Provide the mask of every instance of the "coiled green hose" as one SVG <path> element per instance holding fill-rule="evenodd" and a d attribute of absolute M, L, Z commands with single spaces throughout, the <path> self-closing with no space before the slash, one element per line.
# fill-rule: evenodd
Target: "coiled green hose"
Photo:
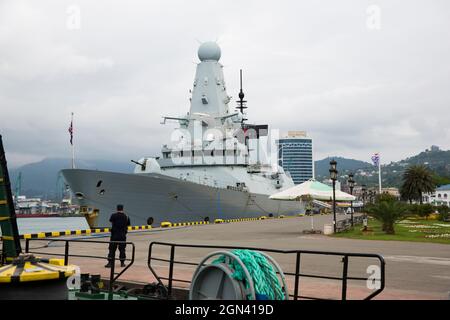
<path fill-rule="evenodd" d="M 262 300 L 284 300 L 284 292 L 279 279 L 271 263 L 258 251 L 237 249 L 230 252 L 238 257 L 243 262 L 252 278 L 254 284 L 254 288 L 257 295 L 257 299 Z M 245 277 L 245 274 L 240 264 L 234 260 L 230 260 L 229 265 L 234 271 L 233 276 L 235 279 L 243 282 L 246 288 L 248 288 L 248 284 Z M 212 262 L 214 263 L 225 263 L 225 257 L 222 256 Z"/>

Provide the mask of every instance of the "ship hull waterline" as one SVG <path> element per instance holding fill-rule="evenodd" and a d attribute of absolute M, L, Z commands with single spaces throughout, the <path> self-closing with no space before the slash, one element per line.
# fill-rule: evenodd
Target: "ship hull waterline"
<path fill-rule="evenodd" d="M 290 201 L 270 200 L 266 194 L 254 194 L 243 191 L 218 188 L 173 178 L 158 174 L 141 175 L 82 169 L 66 169 L 61 171 L 74 196 L 74 202 L 81 206 L 99 210 L 99 214 L 95 227 L 105 227 L 110 225 L 109 220 L 110 215 L 115 211 L 117 203 L 124 205 L 124 210 L 130 218 L 132 225 L 146 225 L 151 217 L 154 225 L 158 225 L 162 222 L 180 222 L 199 221 L 221 219 L 252 218 L 264 216 L 296 215 L 305 211 L 302 203 L 297 201 Z"/>

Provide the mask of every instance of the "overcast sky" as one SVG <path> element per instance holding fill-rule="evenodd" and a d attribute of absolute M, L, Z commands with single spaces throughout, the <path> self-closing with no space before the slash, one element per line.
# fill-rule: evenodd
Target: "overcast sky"
<path fill-rule="evenodd" d="M 281 130 L 305 130 L 314 138 L 316 159 L 336 155 L 369 161 L 372 152 L 381 152 L 382 163 L 398 160 L 417 153 L 433 144 L 450 150 L 450 4 L 449 0 L 435 1 L 334 1 L 260 1 L 172 1 L 101 1 L 97 0 L 43 1 L 0 0 L 0 132 L 3 136 L 9 164 L 15 166 L 49 157 L 71 157 L 68 130 L 71 111 L 75 113 L 75 141 L 77 157 L 88 159 L 108 158 L 128 160 L 159 154 L 161 144 L 168 142 L 172 127 L 159 125 L 162 115 L 182 115 L 189 110 L 189 93 L 194 77 L 199 41 L 217 40 L 221 48 L 228 93 L 236 99 L 238 91 L 238 69 L 243 68 L 249 119 L 253 123 L 266 123 Z"/>

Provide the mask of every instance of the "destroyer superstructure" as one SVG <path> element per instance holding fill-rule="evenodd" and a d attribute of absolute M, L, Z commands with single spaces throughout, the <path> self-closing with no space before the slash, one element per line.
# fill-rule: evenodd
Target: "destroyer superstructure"
<path fill-rule="evenodd" d="M 269 195 L 294 185 L 292 180 L 277 163 L 269 164 L 268 159 L 261 156 L 260 147 L 266 143 L 268 131 L 267 125 L 251 125 L 246 123 L 246 103 L 242 89 L 242 80 L 237 109 L 230 111 L 231 98 L 227 93 L 222 67 L 219 62 L 221 55 L 221 48 L 215 42 L 206 42 L 201 45 L 198 51 L 199 60 L 192 91 L 190 111 L 182 117 L 163 117 L 163 124 L 174 121 L 179 124 L 170 137 L 170 143 L 163 146 L 160 157 L 145 157 L 136 161 L 135 173 L 125 174 L 101 171 L 74 169 L 63 170 L 62 173 L 75 196 L 76 201 L 87 211 L 94 210 L 98 213 L 98 220 L 93 223 L 99 225 L 106 225 L 110 214 L 118 202 L 124 204 L 127 212 L 136 224 L 198 220 L 220 218 L 253 217 L 264 215 L 294 214 L 303 211 L 298 202 L 285 202 L 267 199 Z"/>

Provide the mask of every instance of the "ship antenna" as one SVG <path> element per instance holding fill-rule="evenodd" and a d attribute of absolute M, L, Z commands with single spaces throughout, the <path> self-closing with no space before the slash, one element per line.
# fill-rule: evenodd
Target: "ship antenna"
<path fill-rule="evenodd" d="M 245 100 L 244 99 L 245 95 L 243 91 L 242 80 L 242 69 L 240 69 L 240 85 L 239 100 L 237 101 L 238 107 L 237 107 L 243 116 L 244 116 L 244 110 L 247 109 L 246 103 L 248 102 Z M 246 121 L 247 119 L 243 117 L 242 120 L 242 122 Z"/>

